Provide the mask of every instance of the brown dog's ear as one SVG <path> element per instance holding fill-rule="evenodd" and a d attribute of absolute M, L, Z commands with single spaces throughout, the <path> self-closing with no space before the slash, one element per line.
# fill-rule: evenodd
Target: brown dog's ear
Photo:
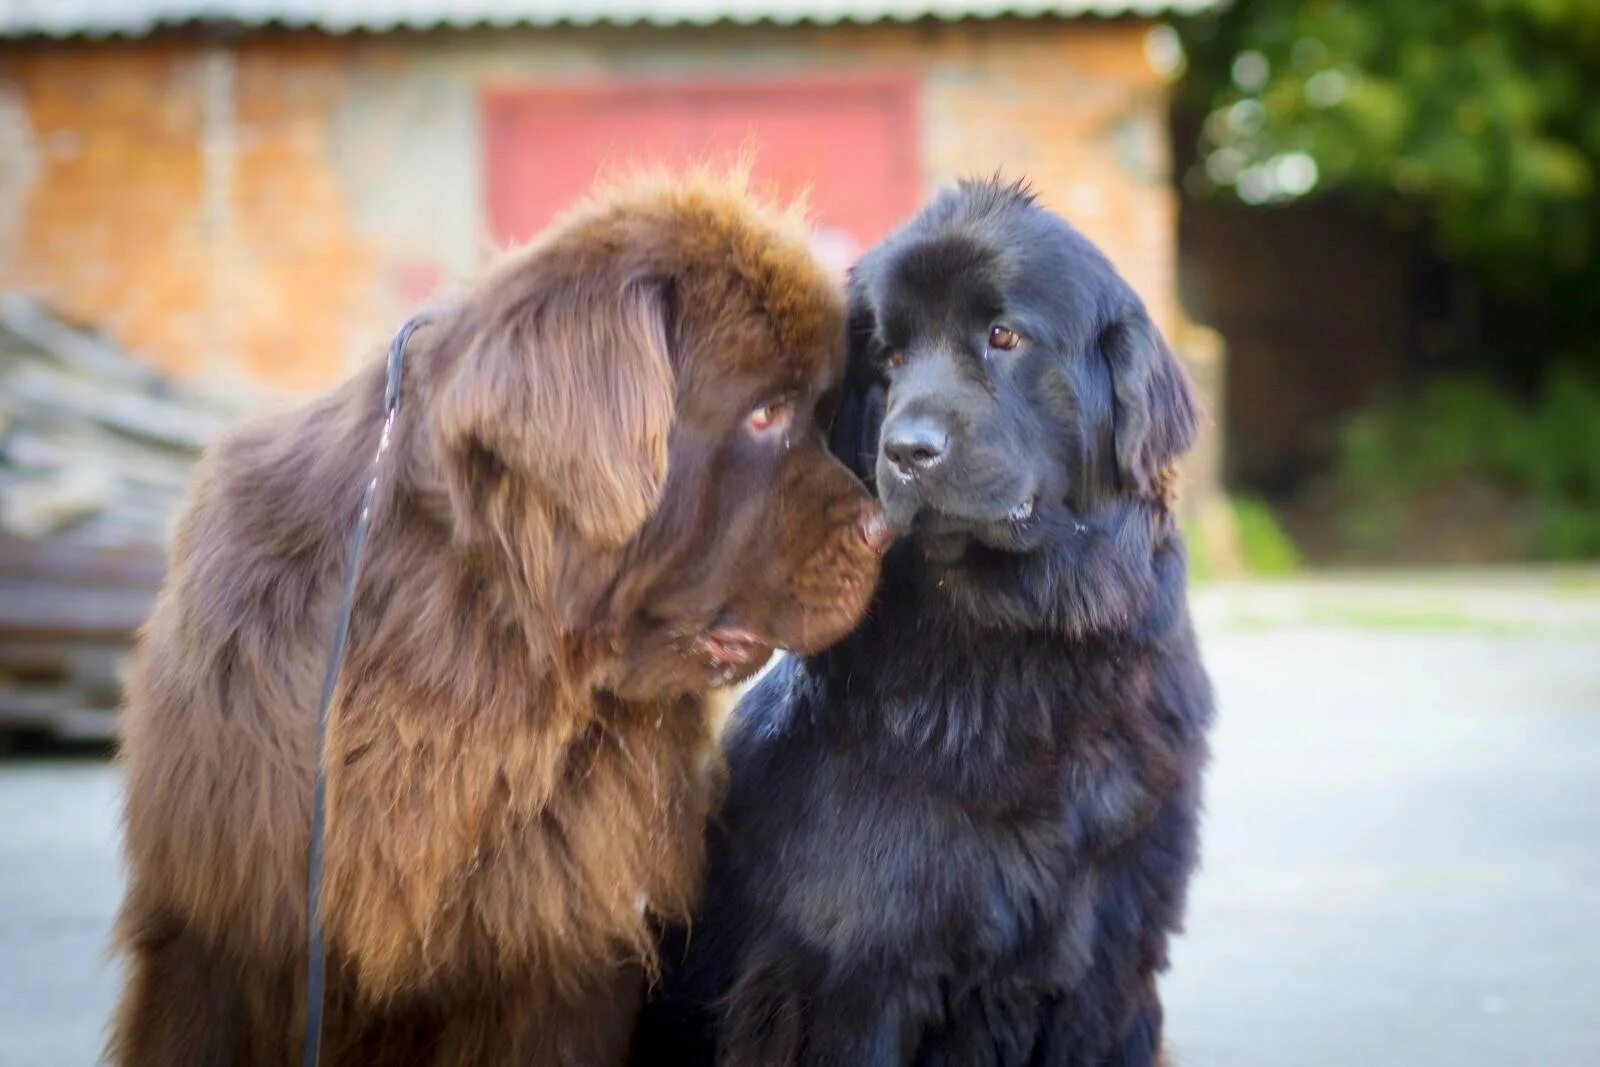
<path fill-rule="evenodd" d="M 1194 444 L 1199 411 L 1188 376 L 1143 308 L 1132 308 L 1102 332 L 1098 347 L 1110 370 L 1114 401 L 1114 443 L 1118 472 L 1123 484 L 1146 496 L 1158 495 L 1157 482 L 1160 473 Z"/>
<path fill-rule="evenodd" d="M 667 472 L 668 444 L 675 411 L 675 383 L 669 352 L 669 296 L 663 284 L 642 280 L 616 285 L 588 279 L 567 279 L 490 312 L 445 386 L 439 408 L 440 445 L 456 519 L 470 529 L 501 508 L 537 506 L 576 531 L 584 541 L 603 548 L 618 548 L 635 534 L 658 504 Z M 527 491 L 507 499 L 508 481 Z"/>

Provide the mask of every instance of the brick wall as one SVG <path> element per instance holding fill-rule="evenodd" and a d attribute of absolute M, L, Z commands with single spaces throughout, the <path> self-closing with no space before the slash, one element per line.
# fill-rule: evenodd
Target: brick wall
<path fill-rule="evenodd" d="M 1174 323 L 1174 202 L 1168 183 L 1164 88 L 1144 58 L 1145 24 L 1133 21 L 1007 22 L 826 28 L 602 29 L 329 38 L 311 34 L 263 34 L 224 44 L 178 36 L 135 42 L 29 42 L 0 48 L 0 288 L 26 288 L 182 374 L 246 375 L 295 392 L 321 387 L 383 342 L 391 326 L 439 284 L 469 275 L 487 252 L 478 99 L 483 86 L 641 76 L 737 77 L 881 68 L 913 73 L 920 87 L 922 182 L 929 191 L 959 176 L 995 172 L 1028 177 L 1042 197 L 1100 242 L 1168 325 Z"/>
<path fill-rule="evenodd" d="M 339 50 L 318 40 L 286 40 L 224 52 L 195 45 L 147 43 L 46 47 L 7 55 L 3 91 L 22 118 L 28 172 L 3 180 L 12 186 L 0 201 L 19 221 L 0 235 L 0 287 L 28 289 L 70 313 L 100 324 L 124 343 L 181 372 L 243 374 L 294 390 L 321 385 L 338 372 L 354 332 L 374 319 L 373 283 L 377 249 L 355 232 L 349 216 L 350 195 L 330 159 L 330 121 L 340 90 Z"/>

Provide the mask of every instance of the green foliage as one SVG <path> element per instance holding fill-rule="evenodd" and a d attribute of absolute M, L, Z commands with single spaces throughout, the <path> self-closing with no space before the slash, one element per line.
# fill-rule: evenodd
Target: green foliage
<path fill-rule="evenodd" d="M 1318 189 L 1340 188 L 1394 215 L 1430 219 L 1442 248 L 1453 259 L 1473 265 L 1494 289 L 1514 294 L 1588 305 L 1600 274 L 1600 0 L 1237 0 L 1218 14 L 1187 21 L 1181 29 L 1189 60 L 1183 94 L 1207 113 L 1201 148 L 1203 174 L 1190 175 L 1189 188 L 1230 190 L 1251 203 L 1290 200 Z"/>
<path fill-rule="evenodd" d="M 1343 494 L 1343 535 L 1357 553 L 1375 553 L 1402 536 L 1409 510 L 1430 493 L 1471 482 L 1493 486 L 1511 506 L 1525 506 L 1532 516 L 1532 553 L 1551 559 L 1600 558 L 1600 385 L 1573 371 L 1554 375 L 1534 403 L 1521 407 L 1491 385 L 1472 379 L 1439 379 L 1410 400 L 1373 409 L 1350 421 L 1342 434 L 1338 472 Z"/>
<path fill-rule="evenodd" d="M 1191 523 L 1184 526 L 1190 576 L 1195 583 L 1205 583 L 1221 575 L 1231 576 L 1241 566 L 1245 574 L 1260 577 L 1276 577 L 1297 573 L 1302 567 L 1302 555 L 1269 506 L 1257 499 L 1248 497 L 1232 497 L 1225 502 L 1232 527 L 1224 534 L 1217 532 L 1225 542 L 1226 563 L 1213 559 L 1212 552 L 1217 550 L 1215 539 L 1208 538 Z"/>
<path fill-rule="evenodd" d="M 1262 576 L 1281 576 L 1298 572 L 1302 564 L 1300 553 L 1269 507 L 1260 500 L 1244 497 L 1233 499 L 1234 519 L 1245 567 L 1250 574 Z"/>
<path fill-rule="evenodd" d="M 1524 552 L 1555 559 L 1600 557 L 1600 321 L 1600 0 L 1235 0 L 1220 11 L 1179 25 L 1189 66 L 1180 90 L 1189 107 L 1204 114 L 1198 167 L 1183 179 L 1191 195 L 1233 195 L 1250 204 L 1279 203 L 1333 189 L 1398 225 L 1423 224 L 1463 285 L 1479 333 L 1450 357 L 1541 393 L 1521 407 L 1485 381 L 1454 379 L 1423 389 L 1411 402 L 1371 411 L 1347 426 L 1339 462 L 1339 538 L 1352 554 L 1374 559 L 1432 544 L 1468 559 L 1470 536 L 1444 546 L 1457 533 L 1480 536 L 1498 554 Z"/>

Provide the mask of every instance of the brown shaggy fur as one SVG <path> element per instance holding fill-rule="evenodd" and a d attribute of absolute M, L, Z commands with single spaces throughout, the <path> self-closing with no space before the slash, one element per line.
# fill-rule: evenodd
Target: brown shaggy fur
<path fill-rule="evenodd" d="M 816 650 L 853 626 L 876 579 L 877 540 L 862 528 L 877 506 L 824 448 L 814 408 L 841 373 L 842 299 L 809 254 L 797 216 L 753 205 L 737 179 L 642 179 L 597 195 L 505 262 L 412 338 L 398 432 L 386 461 L 327 740 L 328 808 L 324 911 L 331 963 L 324 1064 L 604 1064 L 624 1057 L 658 919 L 685 916 L 697 888 L 716 757 L 703 694 L 760 663 L 710 659 L 709 629 L 737 624 L 774 645 Z M 116 1064 L 284 1064 L 295 1060 L 303 1026 L 306 858 L 314 762 L 314 714 L 356 511 L 379 429 L 384 368 L 376 361 L 333 393 L 292 414 L 245 427 L 214 448 L 199 473 L 176 538 L 167 585 L 143 635 L 123 725 L 129 883 L 116 938 L 129 970 L 108 1053 Z M 782 397 L 793 406 L 792 430 L 769 441 L 746 431 L 746 412 Z"/>

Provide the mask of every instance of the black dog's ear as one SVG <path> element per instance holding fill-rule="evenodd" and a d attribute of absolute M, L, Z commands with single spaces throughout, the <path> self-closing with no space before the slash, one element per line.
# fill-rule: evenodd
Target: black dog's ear
<path fill-rule="evenodd" d="M 1192 446 L 1197 432 L 1198 410 L 1192 387 L 1183 369 L 1143 307 L 1130 309 L 1101 332 L 1097 347 L 1109 367 L 1114 399 L 1114 441 L 1118 472 L 1123 484 L 1146 496 L 1157 495 L 1157 480 L 1163 470 Z"/>
<path fill-rule="evenodd" d="M 885 387 L 872 369 L 875 323 L 871 312 L 860 301 L 853 301 L 847 327 L 848 353 L 845 376 L 828 435 L 830 450 L 870 489 L 875 490 L 875 475 L 879 434 L 884 417 Z"/>

